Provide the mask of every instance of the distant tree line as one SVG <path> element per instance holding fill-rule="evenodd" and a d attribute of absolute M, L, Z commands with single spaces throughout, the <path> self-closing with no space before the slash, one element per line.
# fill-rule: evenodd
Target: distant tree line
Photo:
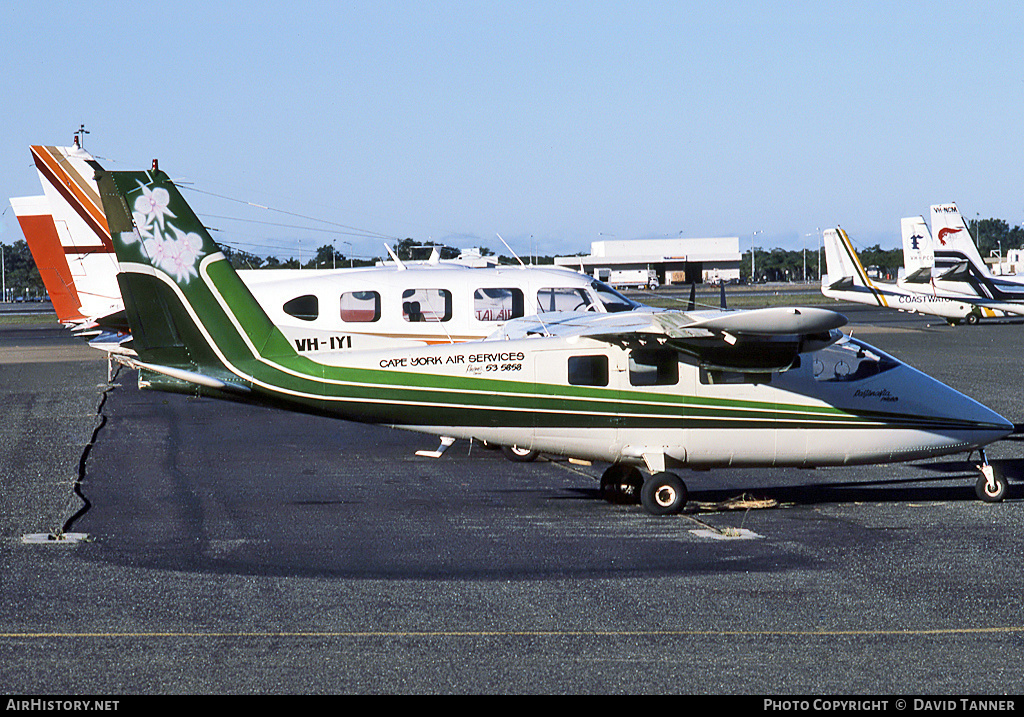
<path fill-rule="evenodd" d="M 802 281 L 819 282 L 819 251 L 820 253 L 820 273 L 826 272 L 824 250 L 816 247 L 808 250 L 755 249 L 754 266 L 757 282 Z M 1011 228 L 1006 220 L 996 219 L 974 220 L 966 222 L 982 257 L 987 258 L 995 254 L 1005 257 L 1007 250 L 1024 248 L 1024 228 L 1018 225 Z M 899 268 L 903 266 L 902 247 L 894 249 L 883 249 L 877 244 L 867 248 L 857 248 L 858 255 L 865 268 L 877 268 L 880 276 L 895 279 Z M 750 282 L 751 256 L 749 250 L 744 252 L 740 268 L 741 280 Z"/>
<path fill-rule="evenodd" d="M 324 269 L 369 266 L 376 264 L 378 257 L 371 258 L 348 256 L 338 251 L 332 244 L 325 244 L 310 255 L 283 259 L 276 256 L 262 256 L 225 245 L 218 245 L 235 269 Z M 19 298 L 27 300 L 46 297 L 46 290 L 39 271 L 33 259 L 27 243 L 23 238 L 8 244 L 0 243 L 0 287 L 6 287 L 6 295 L 0 297 L 0 301 L 13 301 Z M 437 249 L 441 258 L 447 260 L 457 258 L 461 253 L 460 249 L 432 242 L 420 242 L 408 237 L 391 247 L 402 261 L 424 260 L 429 258 L 433 249 Z M 532 257 L 534 264 L 554 264 L 554 256 Z M 519 264 L 515 257 L 497 256 L 498 263 L 506 265 Z M 481 255 L 494 255 L 490 249 L 481 248 Z M 524 262 L 529 263 L 531 259 L 523 258 Z"/>
<path fill-rule="evenodd" d="M 977 244 L 979 251 L 983 258 L 988 258 L 994 251 L 1005 257 L 1006 252 L 1011 249 L 1018 249 L 1024 247 L 1024 228 L 1017 226 L 1010 228 L 1007 222 L 1001 219 L 990 219 L 978 220 L 968 220 L 968 227 Z"/>
<path fill-rule="evenodd" d="M 291 257 L 285 260 L 273 256 L 263 257 L 222 245 L 221 250 L 230 261 L 235 268 L 248 269 L 318 269 L 372 266 L 380 259 L 390 259 L 389 256 L 366 258 L 349 257 L 338 251 L 332 244 L 325 244 L 317 249 L 313 255 L 307 258 L 299 258 Z M 408 238 L 399 241 L 390 248 L 401 261 L 421 261 L 429 259 L 436 248 L 441 260 L 456 260 L 462 253 L 461 249 L 430 241 L 424 242 Z M 554 264 L 554 256 L 522 257 L 524 263 L 545 264 Z M 519 265 L 519 260 L 514 257 L 500 255 L 496 257 L 498 265 Z M 487 247 L 479 247 L 482 256 L 494 256 L 494 252 Z"/>
<path fill-rule="evenodd" d="M 754 266 L 757 282 L 818 282 L 821 274 L 826 272 L 824 249 L 815 247 L 807 250 L 755 249 Z M 877 245 L 870 247 L 857 249 L 858 256 L 865 268 L 877 267 L 880 276 L 895 279 L 897 271 L 903 264 L 902 248 L 887 250 Z M 749 250 L 743 253 L 740 268 L 741 281 L 750 283 L 751 255 Z"/>
<path fill-rule="evenodd" d="M 817 282 L 826 269 L 823 250 L 816 248 L 805 250 L 755 249 L 754 266 L 757 282 L 801 281 Z M 377 258 L 359 258 L 341 253 L 332 244 L 324 244 L 308 257 L 282 259 L 275 256 L 263 257 L 224 245 L 220 248 L 236 269 L 274 269 L 293 268 L 316 269 L 370 266 L 376 264 Z M 20 297 L 28 299 L 46 296 L 45 288 L 26 241 L 20 238 L 11 244 L 0 243 L 3 283 L 6 287 L 6 295 L 0 298 L 10 301 Z M 1011 228 L 1004 219 L 968 220 L 968 226 L 983 258 L 998 253 L 1004 257 L 1008 250 L 1024 248 L 1024 228 L 1018 225 Z M 881 276 L 894 278 L 903 263 L 902 248 L 884 249 L 877 245 L 857 250 L 864 267 L 877 267 Z M 442 259 L 455 259 L 461 254 L 460 249 L 433 242 L 421 242 L 407 237 L 391 247 L 402 261 L 427 259 L 433 249 L 437 249 Z M 749 250 L 743 253 L 740 268 L 741 280 L 750 282 L 751 256 Z M 554 264 L 554 256 L 521 257 L 525 263 L 549 265 Z M 496 258 L 501 265 L 519 264 L 517 257 L 500 255 Z M 494 255 L 490 249 L 481 248 L 483 256 Z"/>
<path fill-rule="evenodd" d="M 5 301 L 12 301 L 18 299 L 30 299 L 45 297 L 46 293 L 40 273 L 32 257 L 26 241 L 22 238 L 9 245 L 0 243 L 0 273 L 2 277 L 0 283 L 7 293 L 1 298 Z"/>

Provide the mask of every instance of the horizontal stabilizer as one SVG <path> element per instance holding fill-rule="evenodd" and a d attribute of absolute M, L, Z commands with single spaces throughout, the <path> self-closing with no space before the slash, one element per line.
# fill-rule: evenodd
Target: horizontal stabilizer
<path fill-rule="evenodd" d="M 832 290 L 848 290 L 853 288 L 854 284 L 854 280 L 852 276 L 844 276 L 828 285 L 828 288 Z"/>
<path fill-rule="evenodd" d="M 249 387 L 234 383 L 229 383 L 214 377 L 175 367 L 151 364 L 135 360 L 132 365 L 137 368 L 144 369 L 184 382 L 210 388 L 235 392 L 249 392 Z"/>
<path fill-rule="evenodd" d="M 946 281 L 966 281 L 970 280 L 969 262 L 965 260 L 957 263 L 942 273 L 939 279 Z"/>
<path fill-rule="evenodd" d="M 922 268 L 904 277 L 904 281 L 908 283 L 915 283 L 926 284 L 930 282 L 931 278 L 931 268 Z"/>

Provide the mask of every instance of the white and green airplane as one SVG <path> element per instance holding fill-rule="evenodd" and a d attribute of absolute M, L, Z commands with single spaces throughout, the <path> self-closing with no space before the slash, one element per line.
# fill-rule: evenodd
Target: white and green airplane
<path fill-rule="evenodd" d="M 688 500 L 685 483 L 673 470 L 692 468 L 854 465 L 905 461 L 976 450 L 1009 434 L 1014 426 L 993 411 L 884 353 L 839 332 L 846 319 L 833 311 L 811 308 L 773 308 L 747 311 L 579 313 L 550 314 L 511 321 L 490 340 L 303 355 L 269 318 L 164 172 L 156 170 L 97 173 L 97 180 L 119 265 L 118 280 L 135 343 L 140 384 L 151 389 L 190 393 L 418 431 L 440 437 L 442 449 L 457 439 L 473 439 L 612 464 L 602 478 L 602 491 L 611 502 L 639 502 L 653 515 L 678 513 Z M 984 461 L 976 489 L 985 500 L 1001 500 L 1007 482 Z"/>

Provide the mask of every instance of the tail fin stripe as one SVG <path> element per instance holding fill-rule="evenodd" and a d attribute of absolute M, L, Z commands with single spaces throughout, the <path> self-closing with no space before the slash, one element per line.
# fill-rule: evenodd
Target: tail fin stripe
<path fill-rule="evenodd" d="M 67 166 L 67 161 L 56 148 L 32 146 L 32 151 L 37 168 L 47 181 L 68 203 L 94 232 L 99 240 L 101 250 L 114 252 L 104 212 L 101 209 L 100 197 L 88 184 L 74 168 Z"/>
<path fill-rule="evenodd" d="M 859 259 L 858 255 L 853 250 L 849 239 L 844 230 L 840 228 L 838 232 L 840 236 L 842 247 L 851 261 L 861 281 L 870 291 L 880 306 L 888 307 L 888 303 L 885 299 L 884 294 L 872 283 Z"/>

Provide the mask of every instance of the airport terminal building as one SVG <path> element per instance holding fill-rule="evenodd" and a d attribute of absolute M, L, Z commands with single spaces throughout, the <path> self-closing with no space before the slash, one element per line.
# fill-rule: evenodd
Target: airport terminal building
<path fill-rule="evenodd" d="M 592 242 L 590 255 L 555 257 L 555 264 L 573 268 L 613 285 L 628 286 L 650 284 L 656 279 L 657 285 L 726 282 L 739 280 L 741 256 L 738 237 L 719 238 L 608 240 Z"/>

